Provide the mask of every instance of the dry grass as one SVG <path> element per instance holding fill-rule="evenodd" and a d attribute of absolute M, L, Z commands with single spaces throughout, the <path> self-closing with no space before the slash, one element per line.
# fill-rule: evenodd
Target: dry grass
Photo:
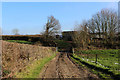
<path fill-rule="evenodd" d="M 25 67 L 33 62 L 33 61 L 38 60 L 43 58 L 48 57 L 54 54 L 55 48 L 47 47 L 43 47 L 34 45 L 22 44 L 10 42 L 2 41 L 2 67 L 3 77 L 13 77 L 16 71 L 17 72 L 22 72 L 20 71 L 25 70 Z"/>

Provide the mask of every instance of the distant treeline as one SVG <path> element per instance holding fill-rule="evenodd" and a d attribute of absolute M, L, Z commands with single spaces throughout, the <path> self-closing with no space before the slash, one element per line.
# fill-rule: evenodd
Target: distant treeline
<path fill-rule="evenodd" d="M 21 40 L 34 42 L 43 40 L 42 39 L 42 36 L 38 35 L 2 35 L 2 40 Z"/>
<path fill-rule="evenodd" d="M 51 40 L 47 41 L 46 42 L 43 36 L 41 35 L 2 35 L 2 40 L 20 40 L 32 42 L 33 44 L 38 43 L 38 42 L 44 46 L 57 46 L 54 44 L 56 43 Z"/>
<path fill-rule="evenodd" d="M 39 35 L 2 35 L 2 40 L 20 40 L 32 42 L 32 44 L 36 44 L 39 45 L 39 44 L 43 46 L 50 46 L 54 47 L 65 48 L 66 49 L 67 48 L 76 47 L 76 43 L 75 45 L 73 41 L 66 41 L 57 39 L 53 39 L 52 37 L 47 40 L 43 37 L 45 36 Z M 111 48 L 115 49 L 116 48 L 120 48 L 120 45 L 119 40 L 114 42 L 112 45 L 110 42 L 109 42 L 105 44 L 103 41 L 103 39 L 102 41 L 100 40 L 90 40 L 88 41 L 89 43 L 87 48 L 90 49 L 92 49 L 96 47 L 97 48 Z"/>

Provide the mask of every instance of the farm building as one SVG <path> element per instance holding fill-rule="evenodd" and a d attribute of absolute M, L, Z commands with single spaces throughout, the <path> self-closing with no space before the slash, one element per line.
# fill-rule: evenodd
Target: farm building
<path fill-rule="evenodd" d="M 63 30 L 62 35 L 63 40 L 70 41 L 72 41 L 72 36 L 78 31 L 64 31 Z"/>

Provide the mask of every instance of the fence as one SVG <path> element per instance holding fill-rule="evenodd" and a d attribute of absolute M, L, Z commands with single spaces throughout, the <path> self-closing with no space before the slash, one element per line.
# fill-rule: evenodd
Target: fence
<path fill-rule="evenodd" d="M 89 51 L 85 50 L 87 51 L 84 50 L 80 52 L 76 53 L 74 49 L 73 50 L 73 54 L 76 54 L 81 60 L 86 62 L 90 64 L 92 64 L 96 66 L 99 66 L 100 67 L 109 69 L 115 73 L 120 73 L 120 66 L 119 68 L 120 64 L 118 61 L 119 59 L 118 53 L 119 54 L 117 51 L 118 50 L 87 50 Z"/>

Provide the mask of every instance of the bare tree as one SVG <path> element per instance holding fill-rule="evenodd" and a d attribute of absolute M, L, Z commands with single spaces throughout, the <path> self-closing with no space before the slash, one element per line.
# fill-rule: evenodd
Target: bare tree
<path fill-rule="evenodd" d="M 87 21 L 82 21 L 84 22 L 80 25 L 79 26 L 76 30 L 78 32 L 74 35 L 73 39 L 78 46 L 81 42 L 82 47 L 84 47 L 88 44 L 87 43 L 89 37 L 88 36 L 88 32 L 91 33 L 93 33 L 93 37 L 92 35 L 93 38 L 96 37 L 97 33 L 100 39 L 101 38 L 105 40 L 101 41 L 104 43 L 102 44 L 113 44 L 115 36 L 115 35 L 117 32 L 119 28 L 118 27 L 118 23 L 117 25 L 118 21 L 117 17 L 118 19 L 117 13 L 116 11 L 108 9 L 103 9 L 99 12 L 98 12 L 94 15 L 93 15 L 91 19 Z M 101 43 L 100 40 L 99 42 Z"/>
<path fill-rule="evenodd" d="M 58 20 L 53 17 L 55 16 L 50 16 L 50 18 L 49 16 L 46 24 L 45 27 L 45 32 L 43 32 L 43 34 L 45 37 L 47 39 L 52 36 L 53 37 L 56 35 L 60 33 L 60 28 L 61 28 L 60 24 Z"/>
<path fill-rule="evenodd" d="M 13 34 L 18 35 L 20 34 L 18 32 L 20 31 L 18 29 L 14 29 L 12 30 Z"/>
<path fill-rule="evenodd" d="M 78 28 L 77 27 L 75 31 L 77 31 L 73 36 L 73 40 L 77 47 L 79 47 L 86 48 L 88 44 L 88 26 L 87 28 L 88 25 L 86 21 L 83 21 L 81 25 L 80 23 L 79 27 L 77 24 Z"/>
<path fill-rule="evenodd" d="M 88 23 L 89 33 L 95 33 L 95 28 L 96 30 L 94 19 L 93 18 L 89 20 Z"/>
<path fill-rule="evenodd" d="M 110 44 L 110 41 L 113 45 L 113 39 L 115 36 L 117 29 L 117 20 L 118 22 L 117 16 L 117 12 L 113 10 L 107 9 L 102 9 L 101 11 L 95 14 L 89 22 L 90 22 L 89 29 L 89 31 L 93 33 L 93 32 L 98 33 L 99 33 L 99 38 L 103 38 L 106 40 L 104 41 L 108 43 L 109 42 Z M 93 21 L 94 23 L 93 24 L 95 25 L 92 25 L 92 23 Z"/>
<path fill-rule="evenodd" d="M 72 39 L 76 47 L 80 47 L 81 45 L 81 41 L 80 32 L 76 30 L 78 30 L 78 29 L 77 27 L 74 31 L 76 32 L 72 35 Z M 74 26 L 80 26 L 78 24 Z"/>

